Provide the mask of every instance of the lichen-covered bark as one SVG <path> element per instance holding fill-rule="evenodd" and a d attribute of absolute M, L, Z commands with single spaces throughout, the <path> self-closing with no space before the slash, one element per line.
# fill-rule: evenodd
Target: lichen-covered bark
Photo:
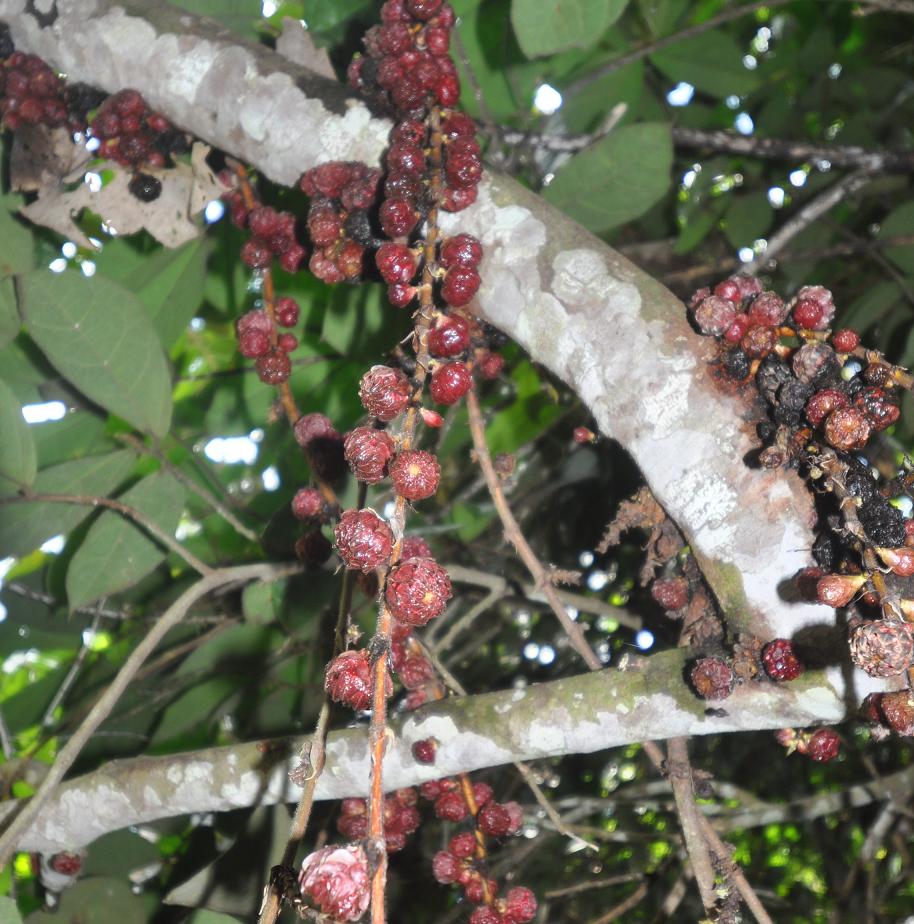
<path fill-rule="evenodd" d="M 633 742 L 681 736 L 798 726 L 839 719 L 845 712 L 841 694 L 824 674 L 812 674 L 795 684 L 777 686 L 769 683 L 740 689 L 710 712 L 683 683 L 684 652 L 674 651 L 636 661 L 629 670 L 611 669 L 529 687 L 443 701 L 392 721 L 393 736 L 385 760 L 385 784 L 392 789 L 448 775 L 516 761 L 592 752 Z M 19 849 L 45 852 L 82 847 L 108 832 L 130 825 L 193 812 L 219 811 L 297 799 L 300 791 L 288 781 L 288 772 L 297 762 L 302 740 L 288 739 L 208 749 L 184 754 L 115 761 L 62 785 L 19 844 Z M 329 736 L 326 767 L 317 785 L 317 799 L 365 796 L 369 779 L 369 751 L 365 727 L 335 731 Z M 410 753 L 413 742 L 430 737 L 439 741 L 435 765 L 418 764 Z M 0 806 L 0 823 L 15 807 L 15 802 Z"/>
<path fill-rule="evenodd" d="M 796 478 L 750 471 L 742 461 L 754 444 L 739 401 L 721 393 L 706 370 L 707 343 L 689 330 L 682 305 L 670 292 L 593 236 L 510 179 L 496 174 L 483 184 L 477 205 L 450 219 L 447 227 L 476 233 L 486 244 L 482 289 L 475 306 L 578 392 L 593 412 L 602 432 L 620 441 L 634 457 L 659 500 L 684 530 L 735 626 L 764 636 L 787 635 L 828 618 L 822 609 L 783 601 L 778 585 L 807 563 L 812 507 Z M 247 44 L 215 25 L 162 4 L 131 0 L 57 0 L 55 22 L 46 26 L 24 10 L 26 0 L 0 0 L 0 17 L 10 23 L 16 44 L 38 53 L 73 77 L 112 90 L 133 85 L 177 124 L 250 163 L 277 182 L 292 184 L 305 169 L 333 158 L 378 160 L 389 124 L 373 117 L 337 84 L 306 71 L 265 48 Z"/>

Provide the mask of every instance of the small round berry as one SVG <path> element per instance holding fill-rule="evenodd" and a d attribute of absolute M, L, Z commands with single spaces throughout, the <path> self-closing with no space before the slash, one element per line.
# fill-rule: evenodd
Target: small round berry
<path fill-rule="evenodd" d="M 864 412 L 856 407 L 841 407 L 831 412 L 825 420 L 824 429 L 825 437 L 829 444 L 837 449 L 845 451 L 862 449 L 868 441 L 871 434 L 871 427 Z"/>
<path fill-rule="evenodd" d="M 803 673 L 803 665 L 796 656 L 792 642 L 785 639 L 776 639 L 764 646 L 762 653 L 762 662 L 768 676 L 773 680 L 783 682 L 794 680 Z"/>
<path fill-rule="evenodd" d="M 824 313 L 818 302 L 813 300 L 798 300 L 792 309 L 792 313 L 794 321 L 799 328 L 809 330 L 819 330 L 827 327 L 827 322 L 824 321 Z"/>
<path fill-rule="evenodd" d="M 292 512 L 297 519 L 304 520 L 324 520 L 326 513 L 323 497 L 317 489 L 306 487 L 298 490 L 294 496 L 291 504 Z"/>
<path fill-rule="evenodd" d="M 500 375 L 504 367 L 504 356 L 498 352 L 485 351 L 477 356 L 475 367 L 480 377 L 485 380 L 494 380 Z"/>
<path fill-rule="evenodd" d="M 888 726 L 900 736 L 914 736 L 914 695 L 908 689 L 896 692 L 884 693 L 881 698 L 879 706 Z"/>
<path fill-rule="evenodd" d="M 828 574 L 819 579 L 816 586 L 816 597 L 819 603 L 836 608 L 840 608 L 848 605 L 863 585 L 867 579 L 865 575 L 848 575 Z"/>
<path fill-rule="evenodd" d="M 418 221 L 419 214 L 411 203 L 403 199 L 386 199 L 379 210 L 379 218 L 382 229 L 387 236 L 391 238 L 405 237 L 414 229 Z"/>
<path fill-rule="evenodd" d="M 437 744 L 435 738 L 427 738 L 413 743 L 411 750 L 414 758 L 418 762 L 424 764 L 433 764 L 436 758 Z"/>
<path fill-rule="evenodd" d="M 477 187 L 459 188 L 448 186 L 443 192 L 439 200 L 440 205 L 443 210 L 453 213 L 459 212 L 467 208 L 475 202 L 478 196 L 478 192 Z"/>
<path fill-rule="evenodd" d="M 401 555 L 402 559 L 417 558 L 431 558 L 433 557 L 431 548 L 423 538 L 416 536 L 412 536 L 404 538 L 401 549 Z"/>
<path fill-rule="evenodd" d="M 836 409 L 848 406 L 849 402 L 845 393 L 835 389 L 824 389 L 811 396 L 806 405 L 805 411 L 808 421 L 817 427 Z"/>
<path fill-rule="evenodd" d="M 872 677 L 890 677 L 904 672 L 914 660 L 914 636 L 908 623 L 879 620 L 860 622 L 851 629 L 849 642 L 851 657 L 855 664 Z"/>
<path fill-rule="evenodd" d="M 241 258 L 243 262 L 251 268 L 264 269 L 270 266 L 273 256 L 271 249 L 265 241 L 255 237 L 248 240 L 242 245 L 241 252 Z"/>
<path fill-rule="evenodd" d="M 749 316 L 745 314 L 738 314 L 728 328 L 724 336 L 725 341 L 729 343 L 738 344 L 747 333 L 752 325 Z"/>
<path fill-rule="evenodd" d="M 239 339 L 239 351 L 241 355 L 247 358 L 256 358 L 267 355 L 271 348 L 271 344 L 269 336 L 261 331 L 257 330 L 249 330 L 240 334 Z"/>
<path fill-rule="evenodd" d="M 394 307 L 401 308 L 407 307 L 413 300 L 416 296 L 417 290 L 414 286 L 399 283 L 388 286 L 387 290 L 388 300 Z"/>
<path fill-rule="evenodd" d="M 703 334 L 711 336 L 722 336 L 726 333 L 737 316 L 737 312 L 733 303 L 717 296 L 711 296 L 702 300 L 693 311 L 696 323 Z"/>
<path fill-rule="evenodd" d="M 433 373 L 430 385 L 430 393 L 433 400 L 441 404 L 454 404 L 468 392 L 472 385 L 472 377 L 466 365 L 462 362 L 454 361 L 438 367 Z"/>
<path fill-rule="evenodd" d="M 810 735 L 805 733 L 800 736 L 797 746 L 798 752 L 805 755 L 818 762 L 826 762 L 832 760 L 838 755 L 840 748 L 840 739 L 836 731 L 830 728 L 821 728 Z"/>
<path fill-rule="evenodd" d="M 325 677 L 325 689 L 334 701 L 358 711 L 367 710 L 371 704 L 372 674 L 368 650 L 351 650 L 343 652 L 332 660 L 327 667 Z"/>
<path fill-rule="evenodd" d="M 474 138 L 476 134 L 476 125 L 472 118 L 463 112 L 450 112 L 442 121 L 442 135 L 446 140 L 451 141 L 461 138 Z"/>
<path fill-rule="evenodd" d="M 443 0 L 406 0 L 405 6 L 409 13 L 417 19 L 424 21 L 431 19 L 438 11 L 442 4 Z"/>
<path fill-rule="evenodd" d="M 410 558 L 402 561 L 391 570 L 385 590 L 385 598 L 395 618 L 402 623 L 412 626 L 423 626 L 443 612 L 452 594 L 452 586 L 446 569 L 430 558 Z"/>
<path fill-rule="evenodd" d="M 128 183 L 128 191 L 136 198 L 142 202 L 147 203 L 154 201 L 159 197 L 162 191 L 162 184 L 159 179 L 151 175 L 141 172 L 135 174 Z"/>
<path fill-rule="evenodd" d="M 453 307 L 460 307 L 466 305 L 478 291 L 481 280 L 478 272 L 473 267 L 457 265 L 448 270 L 441 287 L 441 296 L 447 304 Z"/>
<path fill-rule="evenodd" d="M 298 243 L 294 243 L 280 255 L 278 261 L 282 269 L 288 273 L 296 273 L 307 255 L 305 248 Z"/>
<path fill-rule="evenodd" d="M 454 822 L 459 822 L 468 816 L 468 808 L 462 794 L 456 791 L 443 792 L 436 800 L 434 806 L 435 815 L 443 820 Z"/>
<path fill-rule="evenodd" d="M 390 467 L 390 475 L 396 492 L 410 501 L 418 501 L 431 497 L 436 493 L 440 479 L 440 467 L 437 459 L 433 454 L 423 450 L 404 450 L 398 454 Z"/>
<path fill-rule="evenodd" d="M 481 905 L 473 911 L 468 920 L 468 924 L 501 924 L 505 919 L 499 913 L 489 906 L 485 905 Z"/>
<path fill-rule="evenodd" d="M 596 441 L 596 434 L 588 428 L 584 427 L 576 427 L 573 432 L 573 441 L 578 444 L 595 443 Z"/>
<path fill-rule="evenodd" d="M 450 853 L 459 858 L 464 859 L 472 858 L 476 854 L 477 842 L 475 835 L 471 832 L 461 832 L 450 839 L 448 847 Z"/>
<path fill-rule="evenodd" d="M 825 374 L 838 371 L 839 365 L 836 354 L 830 345 L 820 342 L 811 342 L 804 345 L 794 353 L 791 364 L 794 373 L 801 382 L 811 384 Z"/>
<path fill-rule="evenodd" d="M 347 567 L 367 573 L 379 567 L 388 561 L 394 543 L 393 534 L 388 524 L 372 510 L 367 508 L 359 510 L 348 510 L 343 513 L 335 529 L 336 546 L 343 561 Z"/>
<path fill-rule="evenodd" d="M 432 867 L 433 875 L 437 882 L 444 884 L 448 884 L 456 882 L 463 867 L 458 858 L 449 852 L 444 851 L 440 851 L 434 855 Z"/>
<path fill-rule="evenodd" d="M 277 299 L 275 312 L 277 323 L 284 327 L 294 327 L 298 322 L 300 314 L 300 309 L 299 305 L 295 299 L 287 296 L 284 296 Z"/>
<path fill-rule="evenodd" d="M 371 874 L 367 856 L 363 847 L 359 845 L 327 846 L 307 856 L 303 862 L 299 877 L 299 882 L 302 894 L 307 903 L 335 921 L 353 922 L 359 920 L 366 912 L 370 903 Z"/>
<path fill-rule="evenodd" d="M 537 901 L 533 892 L 528 888 L 521 886 L 517 886 L 510 889 L 505 896 L 505 915 L 516 924 L 526 924 L 534 919 L 537 909 Z"/>
<path fill-rule="evenodd" d="M 475 140 L 470 138 L 457 138 L 446 147 L 445 172 L 448 185 L 456 189 L 474 188 L 482 176 L 482 164 L 479 146 Z"/>
<path fill-rule="evenodd" d="M 819 330 L 827 328 L 830 324 L 835 314 L 835 307 L 831 291 L 822 286 L 803 286 L 797 294 L 797 305 L 803 301 L 808 305 L 813 304 L 819 307 L 819 326 L 808 328 Z M 793 314 L 796 321 L 796 307 Z"/>
<path fill-rule="evenodd" d="M 727 662 L 720 658 L 712 657 L 706 657 L 695 662 L 690 671 L 690 679 L 693 687 L 699 696 L 708 700 L 719 700 L 727 698 L 732 691 L 734 680 L 733 673 Z"/>
<path fill-rule="evenodd" d="M 436 679 L 436 673 L 434 667 L 426 658 L 419 656 L 411 656 L 404 659 L 402 663 L 397 668 L 397 673 L 403 686 L 409 690 L 416 690 L 425 686 Z"/>
<path fill-rule="evenodd" d="M 367 484 L 377 484 L 385 477 L 390 460 L 393 458 L 395 450 L 394 442 L 386 432 L 365 426 L 355 428 L 346 435 L 344 442 L 344 455 L 353 473 L 358 480 Z"/>
<path fill-rule="evenodd" d="M 291 365 L 288 355 L 280 349 L 257 358 L 256 365 L 257 374 L 261 381 L 270 385 L 279 385 L 284 383 L 288 380 L 291 370 Z"/>
<path fill-rule="evenodd" d="M 846 328 L 844 328 L 832 333 L 831 338 L 832 344 L 835 350 L 839 353 L 845 354 L 853 352 L 860 344 L 860 336 L 857 332 Z"/>
<path fill-rule="evenodd" d="M 509 809 L 508 804 L 503 805 L 495 802 L 490 802 L 479 810 L 477 817 L 477 825 L 485 834 L 495 837 L 503 837 L 516 831 L 522 818 L 522 811 L 519 818 L 517 813 Z"/>
<path fill-rule="evenodd" d="M 331 440 L 335 442 L 341 442 L 342 438 L 329 418 L 322 414 L 315 412 L 304 415 L 297 420 L 294 426 L 293 431 L 296 440 L 302 448 L 308 449 L 315 441 Z"/>
<path fill-rule="evenodd" d="M 277 344 L 278 349 L 287 354 L 292 352 L 298 347 L 298 339 L 293 333 L 285 332 L 278 337 Z"/>
<path fill-rule="evenodd" d="M 786 320 L 788 313 L 787 306 L 775 292 L 762 292 L 753 299 L 748 310 L 748 318 L 753 325 L 772 327 L 780 326 Z"/>
<path fill-rule="evenodd" d="M 740 342 L 740 349 L 751 359 L 762 359 L 774 350 L 778 342 L 778 335 L 776 329 L 769 327 L 750 327 Z"/>
<path fill-rule="evenodd" d="M 877 431 L 882 431 L 896 423 L 900 416 L 900 407 L 892 401 L 887 393 L 880 387 L 873 386 L 865 389 L 854 401 L 855 406 L 862 410 L 870 426 Z"/>
<path fill-rule="evenodd" d="M 441 357 L 453 357 L 463 352 L 468 348 L 470 341 L 470 329 L 467 320 L 459 315 L 450 315 L 440 319 L 438 324 L 430 331 L 428 339 L 429 352 L 434 356 Z"/>
<path fill-rule="evenodd" d="M 459 234 L 445 240 L 440 249 L 439 256 L 439 264 L 446 269 L 459 265 L 474 268 L 480 264 L 483 254 L 482 245 L 478 239 L 468 234 Z"/>
<path fill-rule="evenodd" d="M 415 255 L 406 245 L 393 243 L 384 243 L 378 249 L 375 259 L 376 264 L 383 280 L 389 284 L 401 283 L 405 284 L 410 283 L 416 273 L 418 263 Z"/>
<path fill-rule="evenodd" d="M 408 377 L 400 370 L 376 364 L 360 380 L 359 396 L 362 404 L 371 415 L 382 421 L 389 422 L 403 411 L 409 403 L 411 395 L 411 388 Z"/>
<path fill-rule="evenodd" d="M 713 294 L 718 297 L 729 301 L 738 308 L 742 301 L 742 290 L 740 285 L 736 280 L 731 278 L 718 283 L 713 290 Z"/>
<path fill-rule="evenodd" d="M 663 579 L 656 579 L 651 586 L 651 596 L 661 607 L 669 612 L 680 610 L 687 606 L 690 598 L 688 581 L 683 576 Z"/>

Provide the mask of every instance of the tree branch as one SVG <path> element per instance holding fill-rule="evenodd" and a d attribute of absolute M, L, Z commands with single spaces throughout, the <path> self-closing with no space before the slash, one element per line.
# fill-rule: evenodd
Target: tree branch
<path fill-rule="evenodd" d="M 679 736 L 808 726 L 819 721 L 837 721 L 845 715 L 845 702 L 825 672 L 812 672 L 790 685 L 759 684 L 740 688 L 726 701 L 724 715 L 708 714 L 682 679 L 686 653 L 676 650 L 640 660 L 632 670 L 608 669 L 516 690 L 443 700 L 390 722 L 393 734 L 385 758 L 385 786 L 393 789 L 481 768 L 576 753 L 589 753 L 617 746 Z M 60 786 L 35 817 L 3 837 L 20 849 L 50 852 L 83 846 L 107 833 L 130 825 L 193 812 L 221 811 L 298 799 L 301 790 L 287 779 L 308 739 L 288 739 L 249 743 L 161 757 L 145 757 L 115 761 Z M 326 745 L 326 767 L 317 784 L 314 798 L 323 800 L 366 795 L 369 776 L 368 734 L 364 726 L 331 732 Z M 430 737 L 440 742 L 434 767 L 417 763 L 411 753 L 412 743 Z M 263 577 L 264 564 L 235 569 L 237 579 Z M 23 803 L 7 803 L 0 807 L 4 819 L 17 811 Z M 228 569 L 195 584 L 194 591 L 229 574 Z"/>
<path fill-rule="evenodd" d="M 578 393 L 604 433 L 618 440 L 634 457 L 655 496 L 683 530 L 734 631 L 786 637 L 835 617 L 810 604 L 784 602 L 777 587 L 809 562 L 814 507 L 798 476 L 748 470 L 743 458 L 756 447 L 753 427 L 742 420 L 749 406 L 719 391 L 705 364 L 713 345 L 692 333 L 679 299 L 613 250 L 510 178 L 492 172 L 482 183 L 475 206 L 446 218 L 445 233 L 462 231 L 479 236 L 485 248 L 484 284 L 472 308 L 504 331 Z M 390 123 L 375 119 L 337 84 L 311 74 L 264 47 L 252 45 L 186 12 L 135 0 L 97 0 L 90 15 L 78 0 L 57 0 L 58 19 L 44 29 L 25 9 L 25 0 L 0 0 L 0 17 L 8 21 L 17 47 L 37 53 L 76 79 L 112 90 L 133 86 L 173 122 L 252 165 L 274 181 L 290 184 L 315 163 L 341 158 L 376 162 L 385 144 Z M 868 679 L 856 672 L 854 686 L 865 689 Z M 844 684 L 836 668 L 833 683 Z"/>

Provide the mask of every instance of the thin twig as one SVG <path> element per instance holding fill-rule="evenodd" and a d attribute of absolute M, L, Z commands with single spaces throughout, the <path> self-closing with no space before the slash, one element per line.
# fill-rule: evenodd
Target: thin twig
<path fill-rule="evenodd" d="M 188 566 L 202 575 L 210 575 L 214 570 L 200 560 L 144 513 L 117 500 L 96 496 L 48 493 L 44 494 L 15 495 L 0 499 L 0 506 L 23 502 L 60 503 L 80 506 L 101 507 L 111 509 L 132 520 L 163 545 L 183 559 Z"/>
<path fill-rule="evenodd" d="M 90 645 L 84 637 L 81 646 L 65 678 L 52 699 L 45 712 L 41 722 L 42 729 L 48 729 L 54 725 L 54 713 L 65 697 L 76 680 L 78 674 L 90 650 Z M 100 613 L 95 613 L 89 632 L 93 635 L 97 632 L 101 619 Z"/>
<path fill-rule="evenodd" d="M 590 924 L 609 924 L 619 919 L 637 906 L 646 897 L 648 890 L 648 883 L 645 881 L 627 898 L 617 905 L 610 909 L 602 915 L 590 922 Z"/>
<path fill-rule="evenodd" d="M 46 593 L 35 590 L 18 582 L 10 582 L 3 585 L 4 590 L 25 598 L 52 608 L 65 605 L 63 602 Z M 121 620 L 129 618 L 132 614 L 129 609 L 113 609 L 100 605 L 88 605 L 75 607 L 72 612 L 93 616 L 101 616 L 107 618 Z"/>
<path fill-rule="evenodd" d="M 9 861 L 20 837 L 29 827 L 77 758 L 85 745 L 111 712 L 143 664 L 165 637 L 181 620 L 194 603 L 207 594 L 226 585 L 258 579 L 269 580 L 298 571 L 298 567 L 260 563 L 227 568 L 211 571 L 190 587 L 167 609 L 127 658 L 115 677 L 78 729 L 59 753 L 33 797 L 27 802 L 0 836 L 0 868 Z"/>
<path fill-rule="evenodd" d="M 580 626 L 570 618 L 543 566 L 529 545 L 507 502 L 487 445 L 481 409 L 475 389 L 471 389 L 466 396 L 470 430 L 478 463 L 503 526 L 505 535 L 515 547 L 518 554 L 544 595 L 560 624 L 567 634 L 572 645 L 591 670 L 601 670 L 604 666 L 588 643 Z"/>
<path fill-rule="evenodd" d="M 574 885 L 544 892 L 542 897 L 550 899 L 562 897 L 592 890 L 606 888 L 634 881 L 642 878 L 643 873 L 633 873 L 607 877 L 578 883 Z"/>
<path fill-rule="evenodd" d="M 9 762 L 12 758 L 14 754 L 13 742 L 1 708 L 0 709 L 0 745 L 5 761 Z"/>
<path fill-rule="evenodd" d="M 765 250 L 744 266 L 744 272 L 755 274 L 769 266 L 775 258 L 787 245 L 791 240 L 824 214 L 875 178 L 875 174 L 867 169 L 861 169 L 845 176 L 803 206 L 769 238 Z"/>
<path fill-rule="evenodd" d="M 308 755 L 302 748 L 301 757 L 303 765 L 307 757 L 306 774 L 302 793 L 292 820 L 289 833 L 280 864 L 287 867 L 293 864 L 297 850 L 307 831 L 317 784 L 326 763 L 326 744 L 332 707 L 329 696 L 325 690 L 314 733 L 307 743 Z M 354 572 L 347 570 L 343 575 L 334 636 L 333 656 L 339 654 L 345 647 L 355 581 Z M 261 910 L 258 924 L 274 924 L 280 912 L 282 898 L 277 889 L 268 887 L 267 897 Z M 358 509 L 364 505 L 367 494 L 367 485 L 360 482 L 357 504 Z"/>
<path fill-rule="evenodd" d="M 211 492 L 204 486 L 200 484 L 171 462 L 159 445 L 149 446 L 133 434 L 124 434 L 119 438 L 138 453 L 151 456 L 157 459 L 166 471 L 214 510 L 242 536 L 252 542 L 259 543 L 260 537 L 256 532 L 243 524 L 238 517 Z"/>
<path fill-rule="evenodd" d="M 689 760 L 686 738 L 679 737 L 668 740 L 668 759 L 666 767 L 673 792 L 685 844 L 705 911 L 710 915 L 714 914 L 717 898 L 715 891 L 715 877 L 707 842 L 701 826 L 701 815 L 694 796 L 691 764 Z"/>

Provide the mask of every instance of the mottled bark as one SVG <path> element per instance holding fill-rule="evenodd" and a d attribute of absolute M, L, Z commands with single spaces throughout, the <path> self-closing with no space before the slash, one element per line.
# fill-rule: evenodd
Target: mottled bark
<path fill-rule="evenodd" d="M 391 722 L 393 734 L 385 761 L 385 783 L 392 789 L 448 775 L 517 761 L 593 752 L 629 743 L 673 737 L 797 726 L 840 719 L 846 708 L 840 693 L 824 674 L 816 673 L 790 685 L 767 684 L 739 689 L 713 712 L 688 689 L 683 680 L 684 651 L 673 651 L 637 661 L 627 670 L 611 669 L 529 687 L 443 701 Z M 84 846 L 106 833 L 130 825 L 193 812 L 220 811 L 297 799 L 300 789 L 288 782 L 288 771 L 297 764 L 303 739 L 248 743 L 167 756 L 119 760 L 61 785 L 19 843 L 20 849 L 47 852 Z M 333 799 L 366 794 L 369 778 L 368 736 L 365 726 L 332 732 L 328 739 L 327 764 L 317 786 L 316 799 Z M 432 736 L 439 741 L 435 765 L 418 764 L 410 753 L 413 742 Z M 0 821 L 16 808 L 12 803 L 0 806 Z"/>

